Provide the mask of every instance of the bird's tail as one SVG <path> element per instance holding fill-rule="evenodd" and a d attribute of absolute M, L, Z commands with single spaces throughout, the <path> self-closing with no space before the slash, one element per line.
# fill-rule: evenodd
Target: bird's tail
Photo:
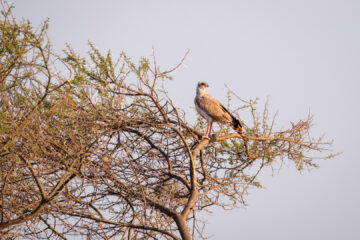
<path fill-rule="evenodd" d="M 238 134 L 242 135 L 242 126 L 239 120 L 237 119 L 233 116 L 231 116 L 232 118 L 232 127 Z"/>
<path fill-rule="evenodd" d="M 222 109 L 227 112 L 230 116 L 232 120 L 231 125 L 234 130 L 239 134 L 242 135 L 242 126 L 239 120 L 230 113 L 225 107 L 221 105 Z"/>

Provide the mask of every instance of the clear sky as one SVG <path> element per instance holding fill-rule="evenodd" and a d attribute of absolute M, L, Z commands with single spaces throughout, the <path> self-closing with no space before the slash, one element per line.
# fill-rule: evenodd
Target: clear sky
<path fill-rule="evenodd" d="M 208 223 L 206 230 L 207 235 L 213 235 L 212 239 L 283 240 L 323 239 L 332 240 L 344 239 L 349 240 L 360 239 L 360 159 L 358 154 L 360 114 L 360 83 L 360 0 L 242 0 L 233 1 L 187 0 L 178 1 L 172 0 L 105 0 L 101 1 L 87 0 L 38 0 L 34 1 L 14 0 L 16 16 L 28 18 L 36 25 L 46 18 L 50 19 L 50 37 L 56 50 L 60 51 L 68 43 L 79 52 L 85 54 L 88 49 L 87 44 L 88 39 L 102 50 L 112 49 L 114 56 L 122 51 L 134 59 L 143 56 L 150 57 L 153 45 L 162 71 L 176 65 L 188 49 L 192 49 L 183 67 L 176 72 L 174 81 L 167 84 L 169 94 L 177 105 L 186 111 L 189 120 L 194 121 L 193 99 L 195 94 L 195 87 L 198 81 L 206 81 L 210 83 L 209 93 L 225 102 L 226 98 L 225 84 L 244 99 L 269 96 L 272 113 L 279 110 L 278 127 L 286 127 L 289 121 L 295 121 L 307 115 L 310 109 L 315 116 L 314 136 L 321 136 L 324 132 L 329 139 L 335 139 L 334 151 L 344 153 L 335 159 L 323 161 L 320 169 L 299 174 L 291 163 L 285 165 L 279 173 L 264 172 L 260 177 L 266 189 L 252 189 L 247 198 L 249 207 L 228 212 L 215 208 L 211 216 L 205 216 Z"/>

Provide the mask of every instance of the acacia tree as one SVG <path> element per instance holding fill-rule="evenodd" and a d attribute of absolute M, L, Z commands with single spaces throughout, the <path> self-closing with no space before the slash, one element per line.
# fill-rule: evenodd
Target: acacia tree
<path fill-rule="evenodd" d="M 310 137 L 309 131 L 313 119 L 309 116 L 284 130 L 273 129 L 275 119 L 270 119 L 267 110 L 260 114 L 256 112 L 256 101 L 244 101 L 236 113 L 248 113 L 253 122 L 244 124 L 244 135 L 235 134 L 225 126 L 218 130 L 211 139 L 201 138 L 204 124 L 200 119 L 194 125 L 186 121 L 184 112 L 175 106 L 162 85 L 181 64 L 168 71 L 159 71 L 154 55 L 152 61 L 143 58 L 136 64 L 123 53 L 115 61 L 109 52 L 104 55 L 90 44 L 89 56 L 85 59 L 77 54 L 69 46 L 60 56 L 52 52 L 46 33 L 48 23 L 44 23 L 36 30 L 26 21 L 17 22 L 4 2 L 1 22 L 0 81 L 0 234 L 9 239 L 23 238 L 36 239 L 65 239 L 79 236 L 96 239 L 203 239 L 203 225 L 197 214 L 214 206 L 230 209 L 245 205 L 244 195 L 250 186 L 261 187 L 255 176 L 265 167 L 271 167 L 277 162 L 292 161 L 300 171 L 305 167 L 316 167 L 314 153 L 323 151 L 330 143 Z"/>

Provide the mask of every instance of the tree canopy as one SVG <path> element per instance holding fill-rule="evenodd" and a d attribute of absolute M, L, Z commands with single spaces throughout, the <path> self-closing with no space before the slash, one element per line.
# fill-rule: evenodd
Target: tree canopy
<path fill-rule="evenodd" d="M 240 135 L 224 126 L 217 131 L 211 139 L 202 138 L 205 123 L 200 119 L 195 123 L 188 122 L 183 111 L 175 106 L 162 83 L 172 79 L 171 75 L 182 63 L 167 71 L 159 71 L 154 55 L 151 59 L 143 58 L 138 62 L 133 62 L 124 52 L 117 58 L 113 58 L 110 51 L 104 54 L 89 43 L 89 55 L 83 58 L 69 46 L 60 54 L 54 52 L 47 36 L 48 22 L 36 28 L 28 21 L 16 21 L 6 2 L 2 2 L 2 14 L 0 23 L 0 234 L 10 239 L 22 238 L 35 239 L 66 239 L 79 236 L 97 239 L 203 239 L 203 222 L 196 215 L 214 205 L 229 209 L 245 205 L 245 193 L 250 186 L 261 187 L 256 177 L 262 169 L 283 161 L 292 161 L 298 169 L 317 167 L 316 160 L 329 157 L 321 154 L 331 143 L 311 136 L 312 115 L 290 124 L 287 129 L 274 129 L 275 118 L 270 118 L 267 108 L 261 113 L 257 113 L 257 100 L 242 101 L 234 115 L 248 114 L 252 122 L 245 122 L 244 134 Z M 236 93 L 230 93 L 236 99 Z"/>

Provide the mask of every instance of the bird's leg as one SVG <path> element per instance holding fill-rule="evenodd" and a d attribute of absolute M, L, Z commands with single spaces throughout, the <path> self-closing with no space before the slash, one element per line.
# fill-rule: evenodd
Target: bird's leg
<path fill-rule="evenodd" d="M 205 138 L 209 138 L 210 140 L 210 134 L 212 126 L 213 121 L 210 121 L 207 126 L 207 128 L 206 132 L 204 136 Z"/>
<path fill-rule="evenodd" d="M 213 121 L 211 121 L 210 124 L 208 136 L 210 136 L 210 135 L 212 128 Z"/>
<path fill-rule="evenodd" d="M 209 138 L 208 136 L 209 132 L 209 129 L 210 123 L 208 123 L 207 126 L 206 132 L 203 136 L 202 138 Z"/>
<path fill-rule="evenodd" d="M 211 135 L 212 125 L 213 125 L 213 121 L 211 121 L 209 129 L 209 132 L 208 137 L 213 141 L 217 140 L 216 139 L 216 138 L 215 134 Z"/>
<path fill-rule="evenodd" d="M 209 129 L 210 123 L 208 122 L 206 130 L 206 133 L 201 137 L 204 138 L 208 138 Z"/>

